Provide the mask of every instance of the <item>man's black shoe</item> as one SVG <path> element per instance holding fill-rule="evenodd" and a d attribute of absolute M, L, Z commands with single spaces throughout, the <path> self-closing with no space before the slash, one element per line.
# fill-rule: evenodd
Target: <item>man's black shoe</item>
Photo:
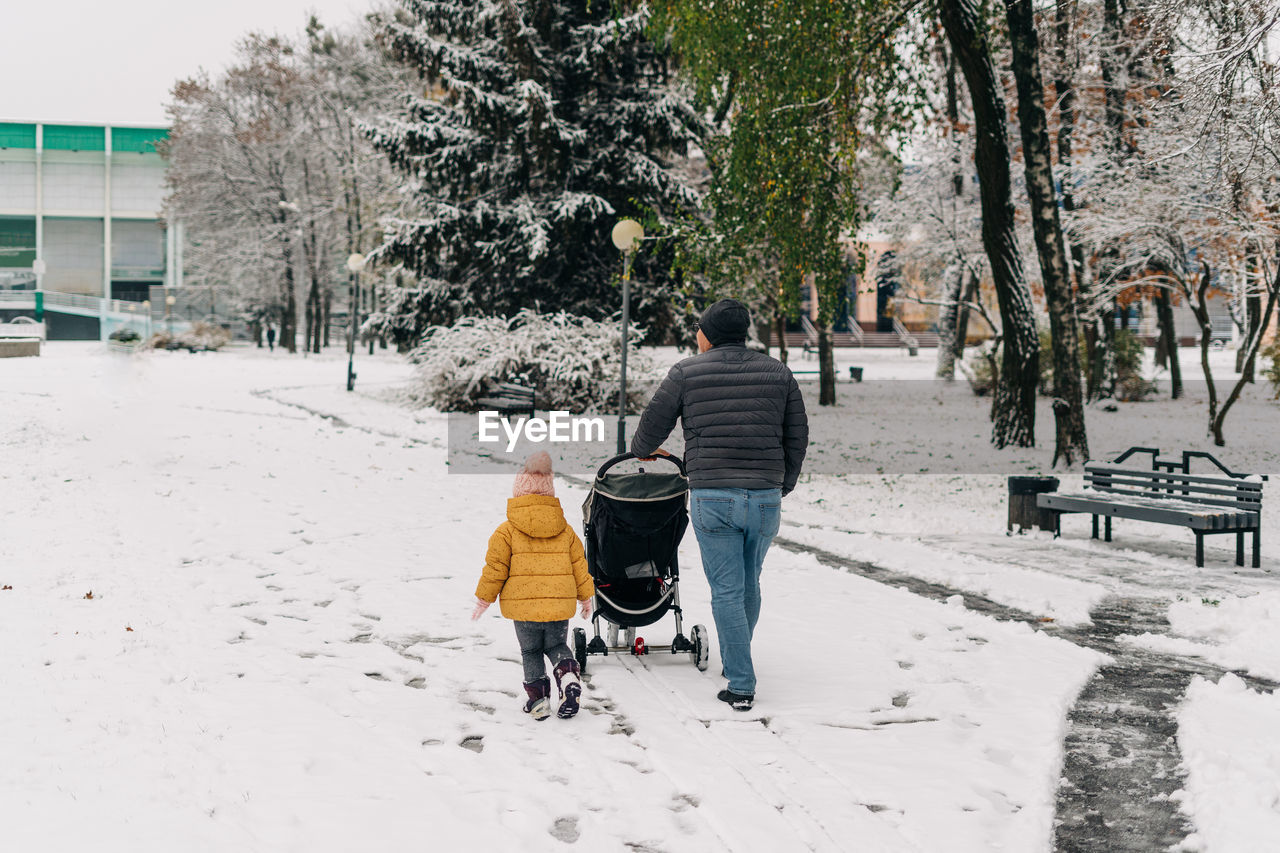
<path fill-rule="evenodd" d="M 740 694 L 725 688 L 716 695 L 718 699 L 730 705 L 734 710 L 741 711 L 750 711 L 753 706 L 753 702 L 754 698 L 753 694 Z"/>

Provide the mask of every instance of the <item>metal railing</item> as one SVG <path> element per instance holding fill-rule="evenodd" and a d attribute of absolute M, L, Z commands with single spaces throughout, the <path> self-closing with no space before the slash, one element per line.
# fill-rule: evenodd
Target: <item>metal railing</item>
<path fill-rule="evenodd" d="M 92 295 L 52 291 L 16 290 L 0 290 L 0 304 L 25 308 L 35 308 L 38 293 L 42 294 L 44 309 L 49 310 L 67 309 L 74 313 L 79 313 L 98 317 L 104 313 L 115 318 L 142 317 L 146 316 L 146 310 L 141 303 L 112 299 L 108 300 Z"/>
<path fill-rule="evenodd" d="M 892 317 L 893 331 L 897 334 L 903 345 L 912 350 L 918 349 L 919 343 L 917 339 L 910 334 L 898 317 Z"/>
<path fill-rule="evenodd" d="M 809 316 L 805 314 L 801 314 L 800 319 L 802 329 L 806 337 L 806 346 L 817 347 L 819 342 L 819 336 L 818 331 Z"/>
<path fill-rule="evenodd" d="M 98 314 L 105 312 L 110 315 L 125 316 L 143 316 L 145 311 L 141 303 L 124 300 L 106 299 L 85 294 L 76 294 L 51 291 L 43 291 L 45 308 L 65 308 Z"/>

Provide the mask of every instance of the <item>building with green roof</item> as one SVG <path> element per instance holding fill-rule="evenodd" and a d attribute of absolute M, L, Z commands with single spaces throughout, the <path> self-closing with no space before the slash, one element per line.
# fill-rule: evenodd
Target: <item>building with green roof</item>
<path fill-rule="evenodd" d="M 168 127 L 28 122 L 0 122 L 0 290 L 38 290 L 136 302 L 148 301 L 154 287 L 181 287 L 181 227 L 170 228 L 161 218 L 166 164 L 156 146 L 168 137 Z M 77 329 L 75 334 L 58 334 L 50 327 L 51 337 L 98 337 L 102 329 Z M 94 323 L 88 316 L 60 320 L 64 331 Z"/>

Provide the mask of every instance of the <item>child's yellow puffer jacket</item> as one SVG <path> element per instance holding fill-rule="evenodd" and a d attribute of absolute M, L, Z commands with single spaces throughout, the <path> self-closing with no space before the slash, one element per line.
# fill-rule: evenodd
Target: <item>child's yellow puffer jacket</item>
<path fill-rule="evenodd" d="M 508 500 L 507 521 L 500 525 L 489 540 L 485 566 L 475 594 L 478 598 L 490 602 L 500 598 L 502 616 L 513 620 L 542 622 L 566 620 L 574 615 L 577 601 L 585 600 L 595 594 L 582 543 L 566 521 L 558 498 L 539 495 L 527 495 Z"/>

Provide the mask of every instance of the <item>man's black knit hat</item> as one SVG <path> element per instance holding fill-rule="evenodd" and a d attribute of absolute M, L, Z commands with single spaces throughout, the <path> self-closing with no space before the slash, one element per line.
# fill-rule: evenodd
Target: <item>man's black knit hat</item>
<path fill-rule="evenodd" d="M 699 322 L 699 328 L 713 346 L 728 342 L 741 343 L 745 342 L 750 324 L 750 314 L 745 305 L 735 299 L 723 299 L 708 307 L 703 313 Z"/>

